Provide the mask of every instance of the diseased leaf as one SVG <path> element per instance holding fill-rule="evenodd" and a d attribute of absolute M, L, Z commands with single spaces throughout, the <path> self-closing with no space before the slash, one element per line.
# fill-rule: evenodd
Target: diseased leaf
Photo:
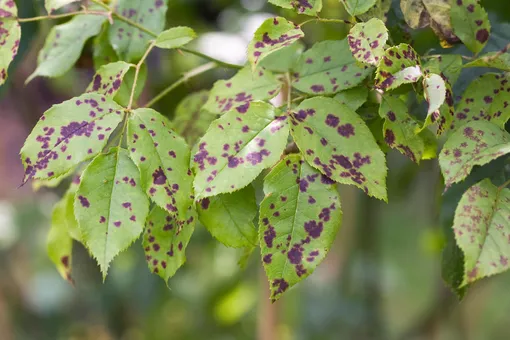
<path fill-rule="evenodd" d="M 452 54 L 446 54 L 444 55 L 429 57 L 426 64 L 422 67 L 426 70 L 433 73 L 442 74 L 452 86 L 456 83 L 461 71 L 463 67 L 462 58 L 460 55 Z"/>
<path fill-rule="evenodd" d="M 102 25 L 108 18 L 102 15 L 78 15 L 66 23 L 59 25 L 53 27 L 47 37 L 43 49 L 39 52 L 38 59 L 38 65 L 35 71 L 27 78 L 27 83 L 38 76 L 53 77 L 57 77 L 61 76 L 74 66 L 81 54 L 85 42 L 90 38 L 100 33 Z"/>
<path fill-rule="evenodd" d="M 289 9 L 293 9 L 300 14 L 312 15 L 317 15 L 322 9 L 322 0 L 269 0 L 269 2 L 280 7 Z"/>
<path fill-rule="evenodd" d="M 387 20 L 388 13 L 391 7 L 392 0 L 376 0 L 375 5 L 372 7 L 366 12 L 360 15 L 359 16 L 360 20 L 367 21 L 373 18 L 377 18 L 383 21 L 384 22 L 388 21 Z"/>
<path fill-rule="evenodd" d="M 431 73 L 425 76 L 423 81 L 424 95 L 425 98 L 428 103 L 428 110 L 427 115 L 430 115 L 438 111 L 445 101 L 446 97 L 446 85 L 443 79 L 440 75 Z"/>
<path fill-rule="evenodd" d="M 510 153 L 510 134 L 505 131 L 494 124 L 484 121 L 474 121 L 466 124 L 461 127 L 449 137 L 442 150 L 439 157 L 439 162 L 445 181 L 446 188 L 448 188 L 453 184 L 461 181 L 467 177 L 475 165 L 483 165 L 501 156 Z"/>
<path fill-rule="evenodd" d="M 281 113 L 271 105 L 263 102 L 251 102 L 244 111 L 231 110 L 211 124 L 210 128 L 198 144 L 198 150 L 193 159 L 196 176 L 194 183 L 196 198 L 199 199 L 220 194 L 233 192 L 243 188 L 253 181 L 264 169 L 272 166 L 278 161 L 286 145 L 289 131 L 288 123 L 285 116 L 277 116 Z"/>
<path fill-rule="evenodd" d="M 157 0 L 153 1 L 143 0 L 116 0 L 115 12 L 120 14 L 126 17 L 132 21 L 158 34 L 164 30 L 168 0 Z M 133 26 L 120 20 L 115 20 L 113 25 L 110 26 L 109 33 L 110 42 L 120 59 L 127 62 L 134 62 L 139 60 L 145 52 L 148 44 L 153 37 Z"/>
<path fill-rule="evenodd" d="M 45 0 L 45 8 L 49 14 L 50 14 L 56 10 L 69 4 L 75 2 L 79 1 L 77 0 Z"/>
<path fill-rule="evenodd" d="M 89 93 L 54 106 L 44 113 L 26 140 L 21 152 L 21 156 L 25 169 L 23 184 L 31 178 L 42 179 L 48 179 L 61 176 L 78 164 L 93 157 L 102 150 L 112 132 L 121 121 L 123 108 L 118 105 L 111 100 L 101 95 Z"/>
<path fill-rule="evenodd" d="M 233 77 L 227 80 L 220 80 L 216 81 L 210 93 L 208 101 L 203 108 L 211 113 L 222 114 L 233 109 L 237 109 L 240 113 L 246 110 L 252 100 L 266 100 L 275 97 L 280 90 L 282 85 L 278 80 L 278 78 L 271 73 L 262 69 L 252 73 L 249 67 L 246 67 L 241 70 Z"/>
<path fill-rule="evenodd" d="M 342 91 L 335 95 L 334 99 L 347 106 L 351 109 L 355 111 L 364 104 L 367 100 L 368 92 L 368 88 L 363 86 L 358 87 Z"/>
<path fill-rule="evenodd" d="M 362 14 L 366 12 L 370 9 L 376 4 L 376 0 L 341 0 L 341 1 L 344 5 L 347 12 L 353 16 L 356 16 Z"/>
<path fill-rule="evenodd" d="M 151 109 L 136 109 L 128 120 L 128 146 L 131 157 L 140 171 L 141 185 L 151 199 L 159 206 L 172 214 L 178 213 L 178 219 L 184 219 L 193 200 L 192 189 L 193 175 L 189 167 L 190 150 L 184 139 L 170 129 L 170 122 L 159 113 Z"/>
<path fill-rule="evenodd" d="M 69 222 L 67 213 L 66 196 L 64 196 L 55 206 L 53 210 L 51 224 L 51 228 L 48 235 L 47 244 L 47 248 L 48 256 L 55 265 L 60 276 L 71 283 L 74 283 L 71 275 L 72 271 L 72 239 L 69 234 L 68 229 L 68 224 Z"/>
<path fill-rule="evenodd" d="M 275 17 L 266 19 L 263 23 L 256 31 L 253 38 L 248 47 L 248 59 L 254 71 L 262 60 L 271 54 L 295 42 L 304 36 L 303 32 L 298 26 L 282 17 Z"/>
<path fill-rule="evenodd" d="M 488 120 L 497 125 L 503 128 L 510 117 L 510 110 L 508 107 L 508 94 L 510 90 L 510 75 L 489 73 L 485 73 L 470 84 L 463 94 L 462 99 L 458 104 L 455 111 L 454 129 L 472 120 Z"/>
<path fill-rule="evenodd" d="M 461 287 L 485 277 L 504 272 L 509 269 L 510 247 L 508 241 L 508 237 L 510 229 L 510 189 L 496 187 L 488 178 L 469 188 L 462 197 L 456 209 L 453 228 L 457 244 L 462 249 L 465 258 L 464 277 Z"/>
<path fill-rule="evenodd" d="M 119 90 L 123 81 L 124 76 L 133 65 L 120 61 L 113 63 L 107 64 L 100 67 L 94 76 L 92 81 L 89 85 L 86 90 L 87 93 L 91 92 L 98 93 L 104 95 L 108 97 L 114 97 Z"/>
<path fill-rule="evenodd" d="M 8 76 L 8 69 L 10 64 L 17 54 L 21 35 L 21 27 L 16 19 L 17 15 L 17 8 L 15 2 L 12 0 L 0 0 L 0 85 L 4 84 Z"/>
<path fill-rule="evenodd" d="M 110 263 L 117 254 L 126 249 L 137 239 L 142 232 L 149 208 L 149 201 L 139 185 L 140 181 L 138 170 L 129 157 L 127 150 L 114 148 L 107 154 L 100 154 L 88 165 L 83 174 L 76 195 L 74 205 L 75 214 L 82 234 L 84 244 L 99 264 L 104 280 Z"/>
<path fill-rule="evenodd" d="M 227 246 L 236 248 L 253 247 L 257 246 L 257 230 L 252 222 L 257 214 L 257 206 L 255 196 L 255 190 L 251 184 L 241 190 L 228 194 L 223 194 L 203 199 L 197 205 L 197 209 L 200 221 L 217 240 Z"/>
<path fill-rule="evenodd" d="M 489 38 L 491 28 L 487 13 L 478 2 L 477 0 L 451 0 L 451 22 L 454 32 L 466 46 L 472 51 L 477 54 L 484 48 Z"/>
<path fill-rule="evenodd" d="M 128 106 L 135 77 L 136 69 L 132 67 L 127 72 L 124 77 L 118 92 L 115 97 L 115 101 L 124 107 Z M 142 92 L 145 87 L 147 78 L 147 65 L 143 64 L 140 69 L 134 95 L 134 102 L 136 103 Z"/>
<path fill-rule="evenodd" d="M 368 64 L 377 65 L 384 54 L 384 47 L 388 38 L 388 32 L 384 23 L 378 19 L 374 18 L 364 23 L 358 23 L 354 26 L 351 29 L 348 36 L 349 47 L 354 57 L 360 62 Z"/>
<path fill-rule="evenodd" d="M 292 123 L 291 132 L 295 141 L 308 163 L 319 170 L 325 175 L 340 183 L 354 185 L 362 189 L 368 194 L 379 199 L 386 200 L 387 196 L 385 183 L 387 171 L 385 156 L 378 146 L 371 132 L 359 115 L 348 107 L 331 98 L 316 97 L 303 101 L 291 114 Z"/>
<path fill-rule="evenodd" d="M 304 44 L 300 41 L 298 41 L 277 51 L 271 54 L 262 60 L 260 64 L 260 67 L 272 72 L 276 72 L 283 73 L 287 72 L 293 69 L 299 57 L 303 52 L 305 48 Z"/>
<path fill-rule="evenodd" d="M 264 180 L 264 191 L 266 195 L 261 204 L 260 213 L 260 230 L 259 234 L 263 264 L 268 277 L 271 291 L 271 298 L 274 302 L 287 290 L 311 274 L 324 259 L 331 247 L 341 224 L 342 216 L 340 200 L 333 181 L 321 174 L 301 159 L 299 155 L 288 156 L 279 162 Z"/>
<path fill-rule="evenodd" d="M 185 251 L 193 233 L 197 219 L 195 210 L 190 207 L 187 213 L 186 218 L 182 220 L 176 219 L 175 215 L 171 214 L 155 205 L 147 219 L 146 227 L 143 239 L 143 245 L 147 263 L 151 272 L 157 274 L 167 282 L 186 261 Z"/>
<path fill-rule="evenodd" d="M 185 45 L 191 41 L 196 38 L 196 34 L 194 30 L 188 27 L 181 26 L 171 28 L 160 33 L 156 39 L 155 45 L 160 48 L 171 49 L 181 47 Z"/>
<path fill-rule="evenodd" d="M 386 50 L 384 57 L 380 61 L 376 73 L 375 84 L 379 89 L 388 90 L 394 89 L 403 84 L 416 82 L 422 77 L 421 63 L 418 55 L 410 45 L 404 44 L 400 44 L 400 45 L 392 47 Z"/>
<path fill-rule="evenodd" d="M 369 75 L 372 69 L 367 66 L 362 67 L 358 66 L 350 50 L 347 38 L 340 41 L 325 41 L 317 43 L 309 50 L 302 54 L 294 69 L 293 80 L 292 86 L 298 90 L 312 95 L 331 94 L 357 86 Z"/>
<path fill-rule="evenodd" d="M 389 95 L 383 95 L 379 111 L 380 116 L 385 119 L 383 130 L 385 142 L 392 148 L 397 150 L 415 162 L 419 163 L 424 153 L 425 147 L 424 141 L 417 133 L 419 130 L 419 126 L 409 114 L 407 105 L 397 97 Z"/>
<path fill-rule="evenodd" d="M 182 100 L 177 107 L 173 122 L 176 132 L 183 136 L 189 145 L 194 145 L 198 139 L 204 135 L 213 120 L 217 119 L 217 116 L 206 112 L 202 108 L 207 101 L 209 96 L 207 91 L 200 91 L 189 95 Z"/>
<path fill-rule="evenodd" d="M 505 51 L 494 52 L 490 52 L 464 65 L 464 67 L 483 67 L 494 68 L 502 70 L 506 72 L 510 72 L 510 54 Z"/>

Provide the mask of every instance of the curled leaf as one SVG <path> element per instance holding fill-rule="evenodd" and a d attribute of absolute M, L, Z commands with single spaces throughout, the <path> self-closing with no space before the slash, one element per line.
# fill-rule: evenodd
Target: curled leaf
<path fill-rule="evenodd" d="M 386 50 L 385 54 L 380 61 L 376 73 L 375 84 L 379 89 L 388 90 L 394 89 L 403 84 L 416 82 L 421 78 L 422 74 L 421 64 L 418 55 L 410 45 L 404 44 L 400 44 L 400 45 L 392 47 Z"/>

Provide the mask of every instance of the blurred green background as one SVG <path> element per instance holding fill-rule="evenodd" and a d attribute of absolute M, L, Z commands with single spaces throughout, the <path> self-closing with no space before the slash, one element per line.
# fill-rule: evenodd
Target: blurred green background
<path fill-rule="evenodd" d="M 510 314 L 509 273 L 483 281 L 472 288 L 460 304 L 441 279 L 441 250 L 444 243 L 443 230 L 451 225 L 455 208 L 464 187 L 459 186 L 444 196 L 437 160 L 423 162 L 419 167 L 395 151 L 388 153 L 389 179 L 389 204 L 367 198 L 354 187 L 340 187 L 345 220 L 333 249 L 315 273 L 272 306 L 268 299 L 268 288 L 257 251 L 249 257 L 243 269 L 238 264 L 244 253 L 223 246 L 214 240 L 203 227 L 198 226 L 187 250 L 188 261 L 169 282 L 169 287 L 147 269 L 140 241 L 116 258 L 104 284 L 96 264 L 81 245 L 75 244 L 73 264 L 75 287 L 62 280 L 46 255 L 46 239 L 52 207 L 66 187 L 33 191 L 29 185 L 19 188 L 23 172 L 18 153 L 24 140 L 41 114 L 52 105 L 82 93 L 94 74 L 90 45 L 86 48 L 75 69 L 58 79 L 36 79 L 25 86 L 25 80 L 35 67 L 37 54 L 54 20 L 23 24 L 20 53 L 10 71 L 10 79 L 0 92 L 0 339 L 91 339 L 95 340 L 112 339 L 134 340 L 145 339 L 264 339 L 510 339 Z M 300 23 L 304 18 L 270 5 L 263 0 L 169 0 L 167 26 L 186 25 L 195 28 L 202 37 L 191 47 L 232 63 L 243 63 L 247 44 L 258 25 L 267 17 L 278 13 Z M 159 51 L 150 55 L 148 79 L 140 102 L 145 102 L 203 60 L 176 52 Z M 470 54 L 463 48 L 440 49 L 438 40 L 429 28 L 406 35 L 398 2 L 394 1 L 389 23 L 395 43 L 411 38 L 416 49 L 422 54 L 451 53 Z M 492 32 L 487 51 L 502 49 L 510 40 L 510 2 L 501 0 L 481 1 L 491 18 Z M 188 93 L 210 88 L 215 80 L 232 76 L 231 70 L 218 69 L 193 79 L 157 104 L 157 110 L 171 118 L 177 104 Z M 310 24 L 305 29 L 307 46 L 318 40 L 345 38 L 347 26 L 338 24 Z M 20 16 L 29 17 L 44 14 L 42 1 L 17 0 Z M 338 0 L 324 0 L 323 17 L 348 18 Z M 474 77 L 487 70 L 465 69 L 454 90 L 457 97 Z"/>

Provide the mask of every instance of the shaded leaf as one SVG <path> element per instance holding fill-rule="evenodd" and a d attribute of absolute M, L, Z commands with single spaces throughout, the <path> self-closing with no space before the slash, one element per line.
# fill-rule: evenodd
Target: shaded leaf
<path fill-rule="evenodd" d="M 116 102 L 125 107 L 128 106 L 134 81 L 136 70 L 133 66 L 127 72 L 124 77 L 120 87 L 114 99 Z M 136 103 L 146 85 L 147 75 L 147 64 L 143 64 L 140 69 L 135 89 L 134 98 L 134 102 Z"/>
<path fill-rule="evenodd" d="M 285 73 L 293 69 L 299 57 L 303 52 L 305 48 L 304 44 L 300 41 L 298 41 L 277 51 L 271 54 L 262 60 L 260 64 L 260 67 L 273 72 Z"/>
<path fill-rule="evenodd" d="M 147 219 L 146 227 L 143 239 L 143 245 L 147 263 L 151 272 L 157 274 L 167 282 L 186 261 L 185 251 L 195 228 L 196 220 L 196 212 L 190 206 L 185 219 L 181 220 L 170 214 L 166 211 L 155 205 Z"/>
<path fill-rule="evenodd" d="M 433 73 L 442 74 L 452 86 L 456 83 L 461 71 L 463 67 L 462 59 L 461 55 L 451 54 L 447 54 L 443 55 L 435 56 L 428 58 L 427 63 L 422 67 L 426 70 Z"/>
<path fill-rule="evenodd" d="M 168 0 L 146 1 L 148 0 L 116 0 L 115 12 L 119 13 L 134 22 L 158 34 L 164 30 Z M 145 52 L 148 44 L 153 37 L 133 26 L 120 20 L 115 20 L 113 25 L 110 26 L 109 33 L 110 42 L 120 59 L 127 62 L 134 62 L 139 60 Z"/>
<path fill-rule="evenodd" d="M 383 21 L 384 22 L 388 21 L 387 20 L 388 13 L 391 7 L 392 0 L 376 0 L 375 5 L 372 7 L 366 12 L 360 15 L 359 16 L 360 20 L 367 21 L 373 18 L 377 18 Z"/>
<path fill-rule="evenodd" d="M 45 8 L 49 14 L 50 14 L 56 10 L 69 4 L 75 2 L 79 1 L 77 0 L 45 0 Z"/>
<path fill-rule="evenodd" d="M 331 98 L 315 97 L 302 102 L 291 114 L 292 122 L 291 132 L 297 145 L 310 165 L 318 169 L 325 175 L 340 183 L 355 185 L 365 191 L 369 195 L 383 200 L 387 200 L 385 181 L 387 172 L 385 156 L 378 146 L 371 132 L 359 115 L 348 107 Z"/>
<path fill-rule="evenodd" d="M 101 66 L 119 61 L 119 59 L 109 40 L 109 23 L 104 23 L 101 31 L 93 40 L 93 50 L 92 48 L 94 66 L 97 71 Z"/>
<path fill-rule="evenodd" d="M 253 73 L 249 67 L 245 67 L 238 72 L 235 76 L 227 80 L 220 80 L 216 81 L 210 93 L 208 101 L 204 106 L 204 109 L 212 113 L 222 114 L 233 109 L 237 109 L 240 113 L 247 109 L 249 102 L 256 100 L 266 100 L 272 98 L 277 95 L 280 90 L 282 85 L 272 73 L 264 70 L 259 70 Z"/>
<path fill-rule="evenodd" d="M 472 51 L 477 54 L 484 48 L 489 38 L 491 28 L 487 13 L 476 0 L 451 0 L 451 22 L 454 32 L 466 46 Z"/>
<path fill-rule="evenodd" d="M 81 174 L 75 174 L 71 183 L 62 200 L 65 202 L 64 212 L 65 218 L 67 222 L 67 229 L 70 237 L 78 242 L 83 243 L 81 232 L 81 229 L 80 229 L 74 213 L 74 204 L 76 192 L 81 181 Z"/>
<path fill-rule="evenodd" d="M 78 221 L 84 243 L 101 268 L 104 281 L 110 263 L 117 254 L 126 249 L 137 239 L 142 232 L 149 208 L 149 201 L 139 185 L 140 181 L 138 170 L 129 157 L 127 150 L 114 148 L 108 154 L 100 154 L 88 165 L 83 174 L 76 195 L 74 205 L 75 214 Z"/>
<path fill-rule="evenodd" d="M 464 65 L 464 67 L 483 67 L 494 68 L 502 70 L 507 72 L 510 71 L 510 53 L 500 51 L 498 52 L 491 52 L 484 55 L 479 58 L 472 61 Z"/>
<path fill-rule="evenodd" d="M 257 206 L 255 196 L 255 190 L 251 184 L 241 190 L 228 194 L 223 194 L 203 199 L 197 205 L 197 209 L 200 221 L 215 238 L 226 246 L 239 248 L 248 247 L 253 247 L 257 245 L 257 230 L 252 222 L 257 214 Z"/>
<path fill-rule="evenodd" d="M 184 139 L 170 129 L 170 122 L 159 113 L 151 109 L 136 109 L 128 120 L 128 146 L 131 157 L 140 170 L 141 185 L 151 199 L 159 206 L 172 214 L 178 213 L 180 219 L 184 219 L 193 200 L 192 193 L 193 176 L 189 167 L 190 150 Z"/>
<path fill-rule="evenodd" d="M 289 130 L 286 116 L 277 116 L 281 113 L 271 105 L 263 102 L 251 102 L 245 111 L 232 110 L 213 122 L 205 135 L 198 143 L 198 150 L 194 156 L 193 160 L 196 177 L 194 183 L 196 198 L 199 199 L 223 193 L 233 192 L 243 188 L 253 181 L 264 169 L 270 167 L 276 163 L 286 146 Z"/>
<path fill-rule="evenodd" d="M 325 41 L 317 43 L 310 49 L 301 55 L 294 69 L 293 80 L 292 86 L 300 91 L 313 95 L 326 94 L 333 94 L 343 90 L 358 86 L 368 75 L 372 69 L 367 66 L 362 67 L 358 66 L 350 50 L 347 38 L 340 41 Z"/>
<path fill-rule="evenodd" d="M 68 224 L 73 222 L 76 223 L 73 215 L 73 220 L 68 220 L 66 196 L 64 196 L 54 207 L 51 222 L 51 228 L 48 235 L 47 244 L 47 248 L 48 256 L 55 265 L 61 277 L 73 284 L 73 280 L 71 275 L 72 271 L 72 239 L 69 234 Z"/>
<path fill-rule="evenodd" d="M 315 15 L 322 10 L 322 0 L 269 0 L 269 2 L 280 7 L 289 9 L 293 9 L 300 14 Z"/>
<path fill-rule="evenodd" d="M 111 100 L 101 95 L 91 93 L 83 95 L 53 106 L 44 113 L 26 140 L 21 152 L 21 157 L 25 168 L 24 183 L 32 178 L 43 179 L 48 179 L 61 176 L 78 164 L 93 157 L 100 152 L 107 142 L 110 135 L 122 119 L 123 108 L 119 106 Z"/>
<path fill-rule="evenodd" d="M 74 66 L 81 54 L 85 43 L 88 39 L 100 33 L 102 25 L 108 18 L 102 15 L 79 15 L 74 17 L 69 22 L 59 25 L 53 27 L 47 37 L 43 49 L 39 52 L 38 59 L 38 65 L 35 71 L 31 74 L 27 80 L 28 83 L 34 78 L 38 76 L 53 77 L 57 77 L 61 76 Z"/>
<path fill-rule="evenodd" d="M 155 44 L 158 48 L 172 49 L 184 46 L 191 41 L 196 38 L 196 34 L 194 30 L 188 27 L 181 26 L 171 28 L 160 33 L 156 39 Z"/>
<path fill-rule="evenodd" d="M 260 230 L 259 235 L 263 265 L 269 280 L 271 292 L 271 298 L 274 302 L 287 290 L 311 274 L 324 259 L 331 247 L 341 224 L 342 216 L 340 200 L 333 181 L 321 174 L 301 159 L 299 155 L 288 156 L 279 162 L 264 180 L 264 191 L 266 195 L 261 204 L 260 213 Z"/>
<path fill-rule="evenodd" d="M 248 47 L 248 59 L 254 71 L 262 60 L 271 54 L 293 43 L 303 37 L 304 33 L 298 26 L 282 17 L 267 18 L 260 27 L 256 31 L 253 38 Z"/>
<path fill-rule="evenodd" d="M 193 93 L 184 98 L 177 106 L 173 122 L 175 130 L 182 136 L 183 136 L 189 145 L 194 145 L 198 139 L 204 135 L 213 120 L 217 119 L 217 116 L 206 112 L 202 108 L 207 101 L 209 96 L 207 91 L 202 91 Z"/>
<path fill-rule="evenodd" d="M 376 4 L 376 0 L 341 0 L 347 12 L 353 16 L 356 16 L 362 14 L 366 12 L 370 9 Z"/>
<path fill-rule="evenodd" d="M 445 144 L 439 156 L 439 162 L 445 181 L 446 189 L 453 184 L 461 181 L 469 175 L 473 167 L 477 165 L 483 165 L 503 155 L 510 153 L 510 134 L 492 123 L 484 121 L 474 121 L 464 125 L 451 135 Z"/>
<path fill-rule="evenodd" d="M 354 57 L 360 62 L 368 64 L 377 65 L 384 54 L 384 47 L 388 38 L 388 32 L 384 23 L 379 19 L 374 18 L 364 23 L 358 23 L 349 30 L 348 40 L 350 49 Z"/>
<path fill-rule="evenodd" d="M 509 269 L 510 247 L 508 241 L 508 237 L 510 229 L 510 188 L 499 188 L 492 184 L 488 178 L 469 188 L 462 197 L 456 209 L 453 229 L 458 246 L 462 249 L 465 258 L 464 277 L 461 287 L 485 277 L 504 272 Z"/>
<path fill-rule="evenodd" d="M 428 103 L 428 110 L 427 115 L 430 115 L 439 110 L 445 101 L 446 97 L 446 86 L 445 82 L 441 76 L 437 74 L 432 73 L 425 76 L 423 81 L 424 95 L 425 98 Z"/>
<path fill-rule="evenodd" d="M 123 81 L 124 76 L 133 65 L 120 61 L 101 66 L 97 71 L 89 85 L 86 90 L 87 93 L 91 92 L 98 93 L 104 95 L 108 97 L 114 97 L 119 90 Z"/>
<path fill-rule="evenodd" d="M 342 91 L 335 95 L 333 98 L 355 111 L 364 104 L 367 100 L 368 92 L 368 88 L 363 86 L 358 87 Z"/>
<path fill-rule="evenodd" d="M 400 45 L 392 47 L 386 50 L 384 57 L 380 61 L 376 72 L 375 83 L 376 86 L 384 90 L 391 90 L 403 84 L 416 82 L 421 78 L 422 74 L 421 66 L 418 54 L 414 50 L 410 45 L 404 44 L 400 44 Z"/>
<path fill-rule="evenodd" d="M 11 0 L 0 0 L 0 75 L 0 85 L 4 84 L 8 75 L 8 69 L 10 64 L 17 54 L 21 35 L 21 28 L 16 18 L 18 14 L 16 4 Z"/>

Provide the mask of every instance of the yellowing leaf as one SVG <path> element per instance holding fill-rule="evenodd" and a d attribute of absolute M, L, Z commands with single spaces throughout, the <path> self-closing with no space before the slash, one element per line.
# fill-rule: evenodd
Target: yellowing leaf
<path fill-rule="evenodd" d="M 477 54 L 484 48 L 489 38 L 491 28 L 487 13 L 481 6 L 477 0 L 451 0 L 452 5 L 450 14 L 451 16 L 451 24 L 455 33 L 470 50 Z"/>
<path fill-rule="evenodd" d="M 8 74 L 8 69 L 10 64 L 17 54 L 21 35 L 21 27 L 16 19 L 17 15 L 17 7 L 13 0 L 0 0 L 0 86 L 6 81 Z"/>
<path fill-rule="evenodd" d="M 386 26 L 381 20 L 374 18 L 365 23 L 358 23 L 354 26 L 351 29 L 348 36 L 349 47 L 354 57 L 360 62 L 368 64 L 377 65 L 384 54 L 384 47 L 388 38 L 388 32 Z"/>
<path fill-rule="evenodd" d="M 300 14 L 312 15 L 317 15 L 321 11 L 322 7 L 322 0 L 269 0 L 269 2 L 280 7 L 289 9 L 293 9 Z"/>
<path fill-rule="evenodd" d="M 94 76 L 92 81 L 89 85 L 86 90 L 87 93 L 92 92 L 101 94 L 108 97 L 114 97 L 120 89 L 123 81 L 124 77 L 129 70 L 133 65 L 120 61 L 113 63 L 107 64 L 100 67 Z"/>
<path fill-rule="evenodd" d="M 376 86 L 384 90 L 391 90 L 403 84 L 417 82 L 422 76 L 421 64 L 418 55 L 410 45 L 404 44 L 400 44 L 400 45 L 392 47 L 386 50 L 384 57 L 380 61 L 376 72 L 375 83 Z"/>

